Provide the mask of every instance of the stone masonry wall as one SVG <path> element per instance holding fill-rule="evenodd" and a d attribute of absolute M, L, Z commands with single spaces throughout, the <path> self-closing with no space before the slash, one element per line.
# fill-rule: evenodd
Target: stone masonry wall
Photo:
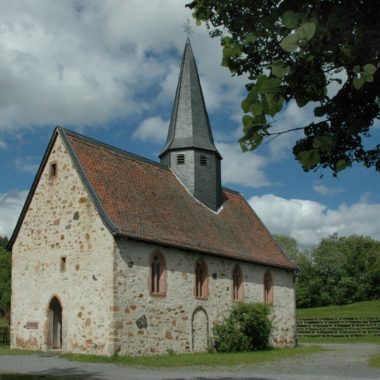
<path fill-rule="evenodd" d="M 203 255 L 208 269 L 209 296 L 207 300 L 196 299 L 194 295 L 194 270 L 195 262 L 202 255 L 172 248 L 165 248 L 146 243 L 123 240 L 118 242 L 119 255 L 116 255 L 115 262 L 117 290 L 115 298 L 115 317 L 116 337 L 115 348 L 122 354 L 138 355 L 143 354 L 161 354 L 173 351 L 177 353 L 206 350 L 212 327 L 216 321 L 221 321 L 233 304 L 232 297 L 232 270 L 237 261 Z M 271 270 L 274 286 L 274 305 L 272 309 L 272 317 L 274 324 L 272 340 L 276 346 L 293 346 L 295 342 L 295 304 L 293 284 L 293 275 L 291 271 L 239 262 L 244 278 L 244 301 L 249 302 L 263 302 L 263 281 L 265 270 Z M 165 257 L 167 273 L 167 291 L 165 297 L 151 296 L 149 284 L 149 257 L 157 248 Z"/>
<path fill-rule="evenodd" d="M 43 350 L 47 350 L 48 318 L 48 310 L 51 299 L 56 295 L 62 306 L 62 321 L 63 351 L 113 354 L 113 273 L 114 239 L 103 224 L 66 151 L 60 137 L 58 136 L 31 203 L 13 248 L 11 339 L 11 347 Z M 49 167 L 52 162 L 57 163 L 57 178 L 49 179 Z M 61 270 L 62 257 L 66 257 L 66 270 Z"/>

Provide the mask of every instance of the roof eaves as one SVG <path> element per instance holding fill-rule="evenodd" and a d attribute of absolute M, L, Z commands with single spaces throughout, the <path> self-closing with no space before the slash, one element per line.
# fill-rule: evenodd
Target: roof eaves
<path fill-rule="evenodd" d="M 221 251 L 216 251 L 211 249 L 207 249 L 200 247 L 177 243 L 178 244 L 168 241 L 163 241 L 165 240 L 147 238 L 147 237 L 134 236 L 130 234 L 119 233 L 114 236 L 120 238 L 127 238 L 132 240 L 155 244 L 172 248 L 182 249 L 183 250 L 200 253 L 213 256 L 223 257 L 236 260 L 253 263 L 260 265 L 267 266 L 272 266 L 285 269 L 292 270 L 296 269 L 295 267 L 281 264 L 268 260 L 259 260 L 252 257 L 239 255 Z"/>
<path fill-rule="evenodd" d="M 68 152 L 71 158 L 75 168 L 82 182 L 86 188 L 101 218 L 106 226 L 114 236 L 119 233 L 118 229 L 109 217 L 102 204 L 96 192 L 88 179 L 80 162 L 74 150 L 69 141 L 66 132 L 72 133 L 71 131 L 67 131 L 62 128 L 58 128 L 58 133 L 59 133 Z"/>

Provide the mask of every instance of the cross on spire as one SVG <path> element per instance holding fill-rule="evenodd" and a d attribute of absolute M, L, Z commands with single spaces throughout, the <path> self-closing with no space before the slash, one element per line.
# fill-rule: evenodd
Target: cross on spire
<path fill-rule="evenodd" d="M 185 33 L 187 34 L 187 38 L 189 39 L 190 37 L 194 32 L 192 28 L 192 26 L 188 17 L 187 16 L 187 21 L 183 23 L 183 26 L 182 24 Z"/>

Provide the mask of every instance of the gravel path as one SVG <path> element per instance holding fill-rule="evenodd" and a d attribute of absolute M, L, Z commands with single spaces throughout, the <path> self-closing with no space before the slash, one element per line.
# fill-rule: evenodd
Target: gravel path
<path fill-rule="evenodd" d="M 193 367 L 170 369 L 143 369 L 107 364 L 71 362 L 56 356 L 31 355 L 19 356 L 0 356 L 0 373 L 24 373 L 80 376 L 85 379 L 124 380 L 149 380 L 153 379 L 190 380 L 204 380 L 208 379 L 223 380 L 318 380 L 380 380 L 380 369 L 370 368 L 367 363 L 368 357 L 380 353 L 380 346 L 373 344 L 321 344 L 331 351 L 299 357 L 290 358 L 273 363 L 264 364 L 257 366 L 241 366 L 230 368 L 217 367 L 216 369 Z"/>

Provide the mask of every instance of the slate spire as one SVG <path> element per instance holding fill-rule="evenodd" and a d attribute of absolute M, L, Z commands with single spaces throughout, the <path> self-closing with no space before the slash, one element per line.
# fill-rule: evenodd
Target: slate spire
<path fill-rule="evenodd" d="M 222 158 L 215 145 L 206 108 L 196 65 L 190 41 L 187 39 L 184 51 L 178 83 L 173 107 L 166 144 L 160 155 L 161 162 L 172 169 L 190 192 L 200 201 L 210 208 L 216 210 L 220 207 L 221 201 L 220 161 Z"/>
<path fill-rule="evenodd" d="M 166 144 L 160 156 L 160 157 L 169 149 L 188 148 L 188 147 L 204 149 L 216 152 L 220 156 L 215 146 L 203 95 L 196 65 L 190 41 L 191 40 L 187 39 L 184 51 L 181 68 L 169 128 Z"/>

